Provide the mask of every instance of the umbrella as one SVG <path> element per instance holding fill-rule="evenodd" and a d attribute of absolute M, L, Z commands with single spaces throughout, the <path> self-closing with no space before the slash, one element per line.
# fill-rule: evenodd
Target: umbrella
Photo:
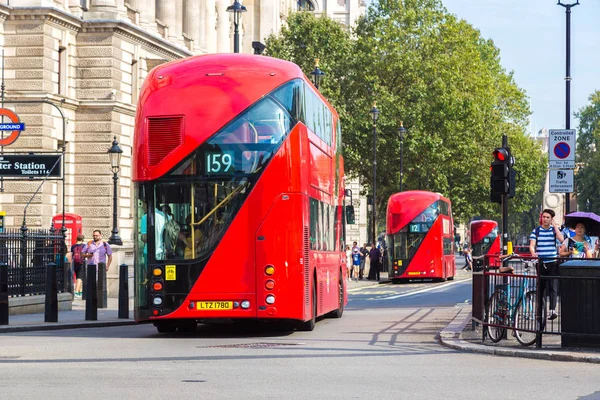
<path fill-rule="evenodd" d="M 567 226 L 574 228 L 579 222 L 584 222 L 586 229 L 586 233 L 590 236 L 600 236 L 600 216 L 594 213 L 590 212 L 574 212 L 565 216 L 565 222 Z"/>

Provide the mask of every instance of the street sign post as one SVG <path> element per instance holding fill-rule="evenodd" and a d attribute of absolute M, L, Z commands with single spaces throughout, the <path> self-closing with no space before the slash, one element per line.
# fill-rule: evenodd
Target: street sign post
<path fill-rule="evenodd" d="M 549 193 L 570 193 L 574 192 L 574 171 L 571 169 L 564 170 L 549 170 Z"/>
<path fill-rule="evenodd" d="M 549 156 L 549 169 L 575 169 L 575 163 L 576 135 L 576 129 L 551 129 L 549 132 L 548 142 Z"/>
<path fill-rule="evenodd" d="M 61 154 L 27 155 L 11 155 L 5 154 L 0 156 L 0 177 L 29 178 L 43 178 L 47 177 L 56 178 L 61 178 L 61 164 L 59 161 L 62 156 Z"/>

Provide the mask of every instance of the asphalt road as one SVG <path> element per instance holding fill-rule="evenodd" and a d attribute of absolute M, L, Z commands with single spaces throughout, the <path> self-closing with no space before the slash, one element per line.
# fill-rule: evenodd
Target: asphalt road
<path fill-rule="evenodd" d="M 266 328 L 231 325 L 200 325 L 196 333 L 188 335 L 159 335 L 151 325 L 6 334 L 0 335 L 0 399 L 63 399 L 73 397 L 83 399 L 438 399 L 585 399 L 600 398 L 600 365 L 511 358 L 461 352 L 440 346 L 437 333 L 446 326 L 470 297 L 470 274 L 462 273 L 454 283 L 421 283 L 350 288 L 350 302 L 342 319 L 321 319 L 313 332 L 282 332 Z"/>

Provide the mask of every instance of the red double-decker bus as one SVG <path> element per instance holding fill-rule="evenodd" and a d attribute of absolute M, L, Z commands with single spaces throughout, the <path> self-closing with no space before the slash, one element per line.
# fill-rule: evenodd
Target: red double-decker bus
<path fill-rule="evenodd" d="M 501 254 L 501 249 L 500 236 L 498 232 L 498 225 L 496 221 L 490 220 L 475 220 L 470 223 L 470 238 L 469 242 L 473 257 L 482 257 L 488 255 L 497 255 Z M 495 258 L 491 261 L 492 265 L 501 265 Z"/>
<path fill-rule="evenodd" d="M 437 193 L 422 191 L 407 191 L 392 195 L 388 201 L 387 214 L 387 233 L 389 244 L 389 278 L 394 282 L 411 279 L 420 279 L 453 280 L 456 272 L 454 253 L 454 228 L 450 200 Z"/>
<path fill-rule="evenodd" d="M 235 54 L 197 56 L 164 64 L 151 71 L 141 91 L 137 114 L 133 150 L 133 177 L 138 205 L 135 268 L 135 317 L 137 321 L 151 320 L 160 332 L 195 330 L 199 321 L 230 319 L 284 320 L 301 330 L 313 330 L 317 316 L 326 315 L 340 318 L 347 300 L 344 243 L 344 171 L 341 150 L 341 130 L 338 115 L 294 63 L 262 56 Z"/>

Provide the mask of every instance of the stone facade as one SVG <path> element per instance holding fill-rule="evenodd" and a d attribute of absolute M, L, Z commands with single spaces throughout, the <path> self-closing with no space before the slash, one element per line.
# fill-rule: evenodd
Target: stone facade
<path fill-rule="evenodd" d="M 234 1 L 226 0 L 13 0 L 0 3 L 0 41 L 4 54 L 4 107 L 14 110 L 26 125 L 26 129 L 15 143 L 2 149 L 6 153 L 41 152 L 65 152 L 64 167 L 64 180 L 47 180 L 27 209 L 27 226 L 32 227 L 49 227 L 52 215 L 61 213 L 64 199 L 65 211 L 83 216 L 84 234 L 90 239 L 92 229 L 102 229 L 105 240 L 109 237 L 112 226 L 113 182 L 107 151 L 115 135 L 123 151 L 118 184 L 118 227 L 126 248 L 131 246 L 133 231 L 133 206 L 131 174 L 132 138 L 136 105 L 141 84 L 152 68 L 162 63 L 195 54 L 233 51 L 233 17 L 225 9 Z M 240 25 L 240 52 L 252 53 L 252 41 L 264 41 L 266 36 L 279 30 L 290 12 L 302 7 L 327 15 L 349 26 L 366 9 L 363 0 L 248 0 L 243 2 L 247 9 Z M 0 210 L 6 211 L 5 226 L 16 227 L 21 225 L 25 206 L 42 181 L 15 181 L 7 178 L 0 182 Z M 64 130 L 60 110 L 65 115 Z M 362 232 L 355 240 L 364 241 Z M 358 187 L 352 190 L 358 194 Z"/>

